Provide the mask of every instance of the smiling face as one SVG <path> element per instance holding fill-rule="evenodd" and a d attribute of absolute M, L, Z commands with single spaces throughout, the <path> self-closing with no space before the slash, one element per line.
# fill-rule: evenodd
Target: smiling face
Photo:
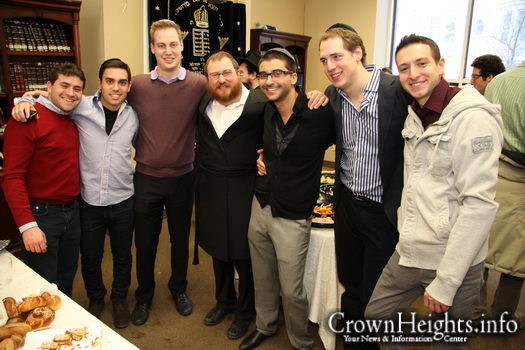
<path fill-rule="evenodd" d="M 48 99 L 58 108 L 67 113 L 71 112 L 75 108 L 77 107 L 81 100 L 84 82 L 79 77 L 75 76 L 66 76 L 62 74 L 58 74 L 58 78 L 52 83 L 48 81 L 47 83 Z"/>
<path fill-rule="evenodd" d="M 127 72 L 125 69 L 117 68 L 106 68 L 103 73 L 102 79 L 98 81 L 101 92 L 101 101 L 102 105 L 110 110 L 118 110 L 123 102 L 126 98 L 131 86 Z"/>
<path fill-rule="evenodd" d="M 400 81 L 404 89 L 417 101 L 420 106 L 424 106 L 435 88 L 439 83 L 444 72 L 444 59 L 441 58 L 436 62 L 432 55 L 430 46 L 422 43 L 413 43 L 401 48 L 396 55 L 396 63 L 398 68 Z"/>
<path fill-rule="evenodd" d="M 218 60 L 210 60 L 207 65 L 206 72 L 207 70 L 208 80 L 207 89 L 212 98 L 224 105 L 228 105 L 234 102 L 239 101 L 242 94 L 242 84 L 238 70 L 234 66 L 231 60 L 227 57 L 224 57 Z"/>
<path fill-rule="evenodd" d="M 158 70 L 159 74 L 170 78 L 176 75 L 180 66 L 182 57 L 183 45 L 175 28 L 171 28 L 160 28 L 155 31 L 153 35 L 153 41 L 150 46 L 151 51 L 155 56 L 158 66 Z"/>
<path fill-rule="evenodd" d="M 319 46 L 320 60 L 323 66 L 323 70 L 326 76 L 335 87 L 344 90 L 348 89 L 356 75 L 356 72 L 362 64 L 361 62 L 362 56 L 362 51 L 361 47 L 356 47 L 353 51 L 349 51 L 344 47 L 342 38 L 338 36 L 334 36 L 322 41 Z"/>
<path fill-rule="evenodd" d="M 275 70 L 280 70 L 284 72 L 288 72 L 285 62 L 280 59 L 274 58 L 269 60 L 262 60 L 259 65 L 259 74 L 264 72 L 269 74 L 265 80 L 259 80 L 260 86 L 263 92 L 269 100 L 277 103 L 285 100 L 287 96 L 295 91 L 294 85 L 297 81 L 297 73 L 283 74 L 279 77 L 273 78 L 270 73 Z"/>

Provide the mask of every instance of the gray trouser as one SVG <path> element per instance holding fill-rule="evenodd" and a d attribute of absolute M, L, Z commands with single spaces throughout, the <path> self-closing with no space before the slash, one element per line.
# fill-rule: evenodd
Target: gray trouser
<path fill-rule="evenodd" d="M 399 254 L 395 251 L 381 274 L 365 312 L 365 319 L 377 319 L 384 320 L 395 319 L 398 312 L 402 312 L 407 308 L 419 297 L 423 295 L 425 288 L 436 278 L 436 271 L 409 267 L 399 266 Z M 463 282 L 457 291 L 451 307 L 448 312 L 450 319 L 472 319 L 474 306 L 478 300 L 483 279 L 483 261 L 469 268 Z M 382 343 L 381 349 L 407 349 L 406 344 L 392 344 Z M 438 344 L 434 343 L 433 348 L 461 348 L 461 344 Z M 441 316 L 434 313 L 433 318 L 438 318 Z"/>
<path fill-rule="evenodd" d="M 256 326 L 258 331 L 266 335 L 271 335 L 277 332 L 280 301 L 279 298 L 281 294 L 283 304 L 285 323 L 289 339 L 292 345 L 299 349 L 313 347 L 313 341 L 308 332 L 308 301 L 303 285 L 303 278 L 307 251 L 308 249 L 311 220 L 290 220 L 272 216 L 270 205 L 262 208 L 254 196 L 248 235 L 255 289 Z"/>

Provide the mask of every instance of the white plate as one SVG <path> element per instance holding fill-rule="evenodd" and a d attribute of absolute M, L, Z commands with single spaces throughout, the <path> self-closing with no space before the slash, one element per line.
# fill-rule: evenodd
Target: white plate
<path fill-rule="evenodd" d="M 39 350 L 41 345 L 46 342 L 51 342 L 54 338 L 57 335 L 66 333 L 67 330 L 75 328 L 87 327 L 88 331 L 86 337 L 81 340 L 72 342 L 71 349 L 79 350 L 83 349 L 88 350 L 100 350 L 102 341 L 101 336 L 101 328 L 100 324 L 92 323 L 93 324 L 67 327 L 58 329 L 52 329 L 38 330 L 27 333 L 23 349 L 26 350 Z"/>

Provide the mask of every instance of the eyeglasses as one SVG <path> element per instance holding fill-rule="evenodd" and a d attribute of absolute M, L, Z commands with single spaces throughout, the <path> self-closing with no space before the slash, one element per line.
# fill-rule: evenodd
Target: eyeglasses
<path fill-rule="evenodd" d="M 482 76 L 483 75 L 477 74 L 471 74 L 471 79 L 476 79 Z"/>
<path fill-rule="evenodd" d="M 208 77 L 213 79 L 214 80 L 218 80 L 221 75 L 226 79 L 231 78 L 234 72 L 235 71 L 229 70 L 225 70 L 222 72 L 216 72 L 210 73 L 209 72 Z"/>
<path fill-rule="evenodd" d="M 260 72 L 257 76 L 259 80 L 267 80 L 268 76 L 270 76 L 271 74 L 272 79 L 280 78 L 288 74 L 292 74 L 295 72 L 291 71 L 284 71 L 280 69 L 274 69 L 276 70 L 272 70 L 270 73 L 266 72 Z"/>

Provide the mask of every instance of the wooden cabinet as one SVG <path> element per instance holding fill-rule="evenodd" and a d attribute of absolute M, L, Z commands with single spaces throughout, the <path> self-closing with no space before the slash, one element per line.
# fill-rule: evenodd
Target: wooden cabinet
<path fill-rule="evenodd" d="M 0 107 L 3 111 L 4 119 L 8 119 L 14 97 L 21 96 L 24 91 L 36 88 L 35 83 L 37 78 L 39 84 L 44 84 L 42 73 L 52 65 L 67 61 L 73 62 L 80 66 L 80 53 L 78 23 L 81 1 L 55 0 L 0 0 Z"/>
<path fill-rule="evenodd" d="M 308 45 L 311 37 L 302 35 L 272 30 L 262 29 L 252 29 L 250 39 L 250 49 L 254 49 L 259 50 L 262 54 L 272 48 L 282 47 L 286 49 L 295 56 L 298 63 L 298 85 L 304 90 L 305 88 Z"/>
<path fill-rule="evenodd" d="M 21 96 L 24 91 L 39 88 L 47 82 L 47 72 L 52 65 L 64 62 L 72 62 L 80 66 L 80 56 L 79 33 L 78 27 L 81 2 L 64 0 L 0 0 L 0 130 L 4 122 L 8 120 L 13 104 L 13 98 Z M 15 253 L 22 251 L 20 235 L 10 213 L 1 190 L 0 191 L 0 239 L 8 239 L 12 241 L 8 249 Z M 1 153 L 4 133 L 0 131 L 0 151 Z"/>

